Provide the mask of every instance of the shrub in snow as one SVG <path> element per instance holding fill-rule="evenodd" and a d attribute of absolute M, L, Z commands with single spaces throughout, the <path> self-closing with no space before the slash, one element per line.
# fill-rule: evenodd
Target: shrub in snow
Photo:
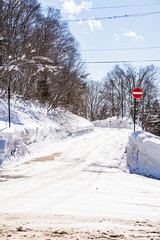
<path fill-rule="evenodd" d="M 130 172 L 134 172 L 142 175 L 154 177 L 160 179 L 160 137 L 158 137 L 152 134 L 144 132 L 145 131 L 138 131 L 133 133 L 132 133 L 129 139 L 129 144 L 127 148 L 127 165 L 130 171 Z"/>

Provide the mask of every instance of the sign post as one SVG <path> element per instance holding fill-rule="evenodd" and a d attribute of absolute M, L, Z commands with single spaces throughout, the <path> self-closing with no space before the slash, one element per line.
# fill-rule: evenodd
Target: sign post
<path fill-rule="evenodd" d="M 143 93 L 142 89 L 138 88 L 135 88 L 132 92 L 132 94 L 134 98 L 134 131 L 135 133 L 135 129 L 136 117 L 136 99 L 140 99 L 142 97 Z"/>
<path fill-rule="evenodd" d="M 10 84 L 8 87 L 8 109 L 9 123 L 9 127 L 11 127 L 11 123 L 10 112 L 10 97 L 11 99 L 10 94 Z"/>

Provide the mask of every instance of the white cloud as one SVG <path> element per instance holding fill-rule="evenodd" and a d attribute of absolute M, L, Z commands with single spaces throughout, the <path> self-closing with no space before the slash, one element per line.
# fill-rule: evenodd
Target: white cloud
<path fill-rule="evenodd" d="M 93 33 L 95 29 L 103 30 L 101 23 L 99 20 L 91 19 L 90 19 L 87 21 L 90 28 Z"/>
<path fill-rule="evenodd" d="M 143 36 L 139 35 L 138 35 L 134 32 L 130 30 L 129 32 L 124 33 L 124 36 L 131 38 L 133 40 L 143 40 Z"/>
<path fill-rule="evenodd" d="M 61 0 L 62 3 L 63 1 L 62 7 L 62 11 L 65 12 L 69 13 L 70 15 L 77 14 L 78 14 L 84 9 L 86 10 L 92 7 L 92 2 L 90 1 L 91 2 L 82 1 L 82 3 L 78 5 L 79 4 L 76 4 L 74 0 Z"/>
<path fill-rule="evenodd" d="M 120 39 L 120 35 L 118 34 L 114 34 L 114 38 L 116 42 L 117 40 L 117 43 Z"/>

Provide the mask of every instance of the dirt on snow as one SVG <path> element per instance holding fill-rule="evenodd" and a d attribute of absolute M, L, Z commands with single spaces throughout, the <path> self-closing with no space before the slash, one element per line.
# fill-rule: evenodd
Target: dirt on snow
<path fill-rule="evenodd" d="M 147 239 L 154 240 L 160 240 L 160 223 L 151 221 L 147 219 L 143 221 L 128 220 L 116 219 L 111 219 L 97 217 L 91 218 L 82 217 L 62 216 L 36 216 L 20 214 L 1 214 L 0 221 L 0 240 L 15 240 L 56 240 L 83 240 L 93 239 L 106 240 L 125 240 L 137 239 L 143 240 Z"/>

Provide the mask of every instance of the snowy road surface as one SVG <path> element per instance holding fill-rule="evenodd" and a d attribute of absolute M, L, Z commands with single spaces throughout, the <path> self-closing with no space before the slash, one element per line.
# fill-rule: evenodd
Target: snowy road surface
<path fill-rule="evenodd" d="M 109 217 L 125 219 L 134 219 L 143 220 L 145 219 L 160 220 L 160 181 L 128 173 L 125 167 L 125 156 L 124 152 L 131 130 L 123 129 L 95 128 L 95 131 L 84 135 L 56 143 L 51 146 L 49 150 L 53 154 L 47 157 L 42 157 L 13 168 L 0 171 L 0 213 L 28 213 L 46 215 L 65 215 L 91 217 L 99 216 L 100 217 Z"/>

